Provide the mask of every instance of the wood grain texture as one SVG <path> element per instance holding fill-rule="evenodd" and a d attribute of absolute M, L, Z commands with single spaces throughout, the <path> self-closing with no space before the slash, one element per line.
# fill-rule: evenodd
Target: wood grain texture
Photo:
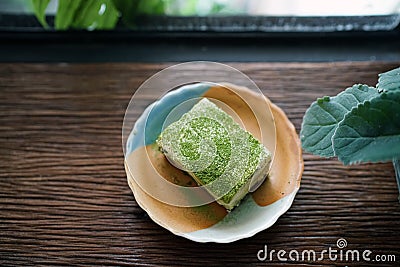
<path fill-rule="evenodd" d="M 395 254 L 397 263 L 351 263 L 330 261 L 285 263 L 284 266 L 400 266 L 400 206 L 392 164 L 366 164 L 355 166 L 344 166 L 334 159 L 323 159 L 305 153 L 305 167 L 301 188 L 291 208 L 273 227 L 250 238 L 229 244 L 200 244 L 175 236 L 154 223 L 136 203 L 126 181 L 121 144 L 121 129 L 125 109 L 135 89 L 151 75 L 170 64 L 0 64 L 0 266 L 81 265 L 192 266 L 250 265 L 271 266 L 282 264 L 275 258 L 275 262 L 259 262 L 256 253 L 266 245 L 271 249 L 299 250 L 312 249 L 319 251 L 335 246 L 337 238 L 346 238 L 349 249 L 371 249 L 374 254 Z M 341 62 L 335 63 L 262 63 L 230 64 L 251 77 L 270 99 L 284 110 L 299 131 L 304 111 L 316 97 L 335 94 L 354 83 L 376 84 L 377 74 L 400 65 L 395 63 Z M 143 103 L 154 100 L 156 93 L 151 91 Z"/>

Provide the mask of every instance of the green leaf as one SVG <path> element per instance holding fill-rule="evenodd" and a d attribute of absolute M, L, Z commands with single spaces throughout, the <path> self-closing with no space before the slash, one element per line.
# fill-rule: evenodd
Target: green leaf
<path fill-rule="evenodd" d="M 400 67 L 398 68 L 397 68 L 387 72 L 379 74 L 378 85 L 377 83 L 377 88 L 383 90 L 396 90 L 400 89 Z"/>
<path fill-rule="evenodd" d="M 34 13 L 36 17 L 41 24 L 44 28 L 48 28 L 48 25 L 46 21 L 46 17 L 45 12 L 50 0 L 32 0 L 32 4 Z"/>
<path fill-rule="evenodd" d="M 306 112 L 303 120 L 301 132 L 300 133 L 303 149 L 309 152 L 325 157 L 330 157 L 334 156 L 334 151 L 332 145 L 332 137 L 334 134 L 339 122 L 342 121 L 346 113 L 347 113 L 359 104 L 371 99 L 379 95 L 375 88 L 366 85 L 356 84 L 334 97 L 327 97 L 321 98 L 314 102 Z"/>
<path fill-rule="evenodd" d="M 147 0 L 143 1 L 139 1 L 138 7 L 137 8 L 137 12 L 141 14 L 146 14 L 157 15 L 164 14 L 164 10 L 165 6 L 164 5 L 164 1 L 160 0 Z"/>
<path fill-rule="evenodd" d="M 168 0 L 113 0 L 114 5 L 121 14 L 122 20 L 125 24 L 132 27 L 135 26 L 135 21 L 139 15 L 147 14 L 154 15 L 160 15 L 165 14 L 165 10 L 166 6 L 169 2 Z"/>
<path fill-rule="evenodd" d="M 100 29 L 107 30 L 113 29 L 117 23 L 119 18 L 119 13 L 118 11 L 113 4 L 112 0 L 106 0 L 105 3 L 105 8 L 106 8 L 103 14 L 98 18 L 97 23 L 98 23 L 96 29 Z"/>
<path fill-rule="evenodd" d="M 74 19 L 72 26 L 74 28 L 78 28 L 91 30 L 98 29 L 110 29 L 114 28 L 118 20 L 118 12 L 115 8 L 111 0 L 82 0 L 78 10 L 75 14 Z"/>
<path fill-rule="evenodd" d="M 76 0 L 72 1 L 68 0 L 59 0 L 58 3 L 58 8 L 57 13 L 55 19 L 55 28 L 58 30 L 65 30 L 69 28 L 73 22 L 74 16 L 79 8 L 82 2 L 81 0 Z"/>
<path fill-rule="evenodd" d="M 95 29 L 111 29 L 115 27 L 119 17 L 119 13 L 111 0 L 76 0 L 72 1 L 68 0 L 59 0 L 59 4 L 55 20 L 55 27 L 59 30 L 65 30 L 70 28 L 94 30 Z"/>
<path fill-rule="evenodd" d="M 137 7 L 139 3 L 139 0 L 113 0 L 113 3 L 116 9 L 120 12 L 122 20 L 127 26 L 134 26 L 134 19 L 136 18 L 137 12 Z"/>
<path fill-rule="evenodd" d="M 126 14 L 131 13 L 129 12 L 136 10 L 133 8 L 136 8 L 138 4 L 139 0 L 113 0 L 113 3 L 116 8 L 123 14 L 125 14 L 126 11 Z"/>
<path fill-rule="evenodd" d="M 344 117 L 343 121 L 340 122 L 333 138 L 333 142 L 334 150 L 339 159 L 345 164 L 351 164 L 361 162 L 378 162 L 396 159 L 400 159 L 400 91 L 383 92 L 380 96 L 359 105 Z"/>

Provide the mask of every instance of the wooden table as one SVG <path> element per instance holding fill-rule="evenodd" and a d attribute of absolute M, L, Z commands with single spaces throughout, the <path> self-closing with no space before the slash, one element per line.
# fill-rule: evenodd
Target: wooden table
<path fill-rule="evenodd" d="M 372 250 L 372 255 L 395 254 L 397 262 L 393 263 L 331 261 L 327 258 L 316 262 L 285 262 L 284 266 L 313 265 L 336 266 L 400 266 L 400 206 L 392 164 L 366 164 L 355 166 L 344 166 L 335 159 L 324 159 L 304 153 L 305 167 L 301 188 L 290 210 L 280 218 L 274 226 L 250 238 L 228 244 L 200 244 L 175 236 L 153 222 L 137 204 L 128 186 L 124 169 L 121 141 L 121 128 L 125 109 L 135 89 L 146 79 L 159 70 L 171 64 L 127 64 L 0 64 L 0 265 L 134 265 L 143 266 L 156 265 L 175 266 L 198 265 L 206 266 L 217 265 L 277 265 L 282 263 L 275 257 L 273 262 L 259 262 L 257 252 L 267 244 L 269 249 L 301 250 L 312 249 L 319 252 L 330 247 L 336 248 L 337 238 L 345 238 L 348 243 L 347 249 Z M 376 84 L 377 74 L 395 67 L 400 63 L 370 62 L 340 62 L 336 63 L 266 63 L 230 64 L 251 77 L 273 101 L 283 109 L 299 131 L 303 114 L 312 101 L 323 95 L 333 95 L 355 83 Z"/>

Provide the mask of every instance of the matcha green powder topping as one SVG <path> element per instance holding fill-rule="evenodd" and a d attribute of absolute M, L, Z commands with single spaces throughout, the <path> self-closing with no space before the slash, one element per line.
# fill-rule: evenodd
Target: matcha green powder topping
<path fill-rule="evenodd" d="M 216 196 L 222 196 L 221 200 L 227 203 L 229 203 L 239 189 L 248 182 L 257 168 L 261 158 L 265 153 L 263 145 L 249 133 L 241 128 L 230 116 L 211 102 L 204 98 L 178 120 L 167 127 L 161 134 L 157 140 L 157 143 L 170 158 L 181 166 L 187 171 L 193 174 L 201 181 L 203 185 L 210 185 L 209 190 Z"/>

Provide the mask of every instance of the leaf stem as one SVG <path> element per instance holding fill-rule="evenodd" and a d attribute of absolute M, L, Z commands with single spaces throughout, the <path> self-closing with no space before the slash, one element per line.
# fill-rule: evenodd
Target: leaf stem
<path fill-rule="evenodd" d="M 393 165 L 395 170 L 396 178 L 399 192 L 399 196 L 398 199 L 400 203 L 400 159 L 394 159 L 393 161 Z"/>

